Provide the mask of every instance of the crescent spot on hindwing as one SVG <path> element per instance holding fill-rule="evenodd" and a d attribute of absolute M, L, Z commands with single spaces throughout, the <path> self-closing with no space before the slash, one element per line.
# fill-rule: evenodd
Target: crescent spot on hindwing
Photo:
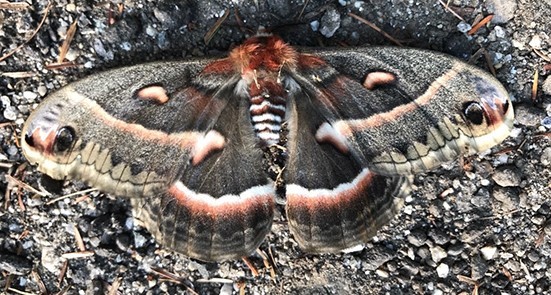
<path fill-rule="evenodd" d="M 309 252 L 337 252 L 366 242 L 397 213 L 410 189 L 411 174 L 431 170 L 461 154 L 482 151 L 502 141 L 512 128 L 513 110 L 507 93 L 495 79 L 482 71 L 450 57 L 426 51 L 385 47 L 297 51 L 275 36 L 256 36 L 232 50 L 227 58 L 150 63 L 106 71 L 70 84 L 46 98 L 27 120 L 23 129 L 22 148 L 26 158 L 42 172 L 58 179 L 79 179 L 107 193 L 130 198 L 134 214 L 162 245 L 196 259 L 208 261 L 235 259 L 252 253 L 270 231 L 275 208 L 276 190 L 274 180 L 280 185 L 290 230 L 301 248 Z M 280 172 L 275 180 L 268 177 L 265 163 L 282 163 L 283 167 L 270 168 Z M 276 146 L 282 153 L 275 155 L 267 151 Z"/>

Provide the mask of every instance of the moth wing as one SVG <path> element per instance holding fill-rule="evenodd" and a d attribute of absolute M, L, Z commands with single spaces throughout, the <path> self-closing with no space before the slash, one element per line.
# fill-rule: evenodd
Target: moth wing
<path fill-rule="evenodd" d="M 265 175 L 262 164 L 262 151 L 255 146 L 256 140 L 246 113 L 248 109 L 243 100 L 235 97 L 234 88 L 239 76 L 224 68 L 212 72 L 206 69 L 214 63 L 211 59 L 196 61 L 151 63 L 107 71 L 70 84 L 47 98 L 28 119 L 23 131 L 23 150 L 29 161 L 38 163 L 39 170 L 56 178 L 68 178 L 82 180 L 104 192 L 131 198 L 136 216 L 144 221 L 144 225 L 166 246 L 200 260 L 214 260 L 233 259 L 249 254 L 258 246 L 270 228 L 273 214 L 273 187 Z"/>
<path fill-rule="evenodd" d="M 367 241 L 399 211 L 403 202 L 402 197 L 409 192 L 409 181 L 407 177 L 388 177 L 375 174 L 349 154 L 343 153 L 330 144 L 320 143 L 315 137 L 316 129 L 327 120 L 315 106 L 313 93 L 301 92 L 292 98 L 288 108 L 289 130 L 287 147 L 289 156 L 284 175 L 286 184 L 286 211 L 290 229 L 301 248 L 308 252 L 334 252 L 352 247 Z"/>
<path fill-rule="evenodd" d="M 322 141 L 349 147 L 351 152 L 364 165 L 379 173 L 387 175 L 408 174 L 430 170 L 445 162 L 455 159 L 460 153 L 472 153 L 485 150 L 497 144 L 507 137 L 512 127 L 513 111 L 507 92 L 497 80 L 481 70 L 446 55 L 421 50 L 386 47 L 373 47 L 345 50 L 319 50 L 309 55 L 305 54 L 300 67 L 302 84 L 315 94 L 314 107 L 322 110 L 327 122 L 318 134 Z"/>

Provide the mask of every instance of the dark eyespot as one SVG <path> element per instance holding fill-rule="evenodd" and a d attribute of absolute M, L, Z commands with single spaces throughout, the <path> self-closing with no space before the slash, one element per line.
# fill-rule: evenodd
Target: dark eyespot
<path fill-rule="evenodd" d="M 484 108 L 479 103 L 475 102 L 468 102 L 463 105 L 463 111 L 466 119 L 470 122 L 474 124 L 479 125 L 483 123 L 484 121 Z"/>
<path fill-rule="evenodd" d="M 503 105 L 503 114 L 506 114 L 508 110 L 509 106 L 509 102 L 507 99 Z"/>
<path fill-rule="evenodd" d="M 72 147 L 76 139 L 75 131 L 72 127 L 64 126 L 66 127 L 62 127 L 57 131 L 54 146 L 55 151 L 60 152 L 66 151 Z"/>
<path fill-rule="evenodd" d="M 32 135 L 32 134 L 27 133 L 24 138 L 25 142 L 31 147 L 34 147 L 34 141 Z"/>

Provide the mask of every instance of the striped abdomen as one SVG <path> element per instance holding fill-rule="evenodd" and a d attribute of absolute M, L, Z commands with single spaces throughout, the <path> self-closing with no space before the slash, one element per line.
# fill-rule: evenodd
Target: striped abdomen
<path fill-rule="evenodd" d="M 284 96 L 284 92 L 276 91 L 269 91 L 265 90 L 257 95 L 250 95 L 250 110 L 251 120 L 256 134 L 267 147 L 278 143 L 280 139 L 280 135 L 281 125 L 285 117 L 286 107 L 286 99 Z"/>

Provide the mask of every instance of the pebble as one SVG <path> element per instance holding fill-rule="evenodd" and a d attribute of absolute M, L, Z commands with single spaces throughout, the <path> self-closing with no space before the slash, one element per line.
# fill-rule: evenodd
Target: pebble
<path fill-rule="evenodd" d="M 111 60 L 114 58 L 114 54 L 110 49 L 109 51 L 105 49 L 105 48 L 102 41 L 99 39 L 95 39 L 93 42 L 93 47 L 97 55 L 107 60 Z"/>
<path fill-rule="evenodd" d="M 434 229 L 429 232 L 429 235 L 434 242 L 439 245 L 443 245 L 449 242 L 450 241 L 450 237 L 448 233 L 442 230 L 438 229 Z"/>
<path fill-rule="evenodd" d="M 147 242 L 147 239 L 141 234 L 137 232 L 134 232 L 134 245 L 136 248 L 140 248 L 144 246 Z"/>
<path fill-rule="evenodd" d="M 41 261 L 41 265 L 50 272 L 54 274 L 58 274 L 61 269 L 64 259 L 57 253 L 53 247 L 43 247 L 42 250 Z"/>
<path fill-rule="evenodd" d="M 447 257 L 447 253 L 446 252 L 442 247 L 438 246 L 434 247 L 433 247 L 430 249 L 431 255 L 432 260 L 437 263 L 441 261 L 443 259 Z"/>
<path fill-rule="evenodd" d="M 4 110 L 3 115 L 5 119 L 12 121 L 16 120 L 17 117 L 16 108 L 12 106 L 7 106 Z"/>
<path fill-rule="evenodd" d="M 480 252 L 485 260 L 492 260 L 495 256 L 497 252 L 497 248 L 494 246 L 487 246 L 480 249 Z"/>
<path fill-rule="evenodd" d="M 537 127 L 541 122 L 545 116 L 544 111 L 539 108 L 524 105 L 520 105 L 515 108 L 515 120 L 519 123 L 526 126 Z"/>
<path fill-rule="evenodd" d="M 412 230 L 408 236 L 407 234 L 407 239 L 409 243 L 416 247 L 420 247 L 420 246 L 424 245 L 427 239 L 427 236 L 425 232 L 421 230 Z"/>
<path fill-rule="evenodd" d="M 448 276 L 449 272 L 449 266 L 447 264 L 443 263 L 436 268 L 437 273 L 440 278 L 446 278 Z"/>
<path fill-rule="evenodd" d="M 494 14 L 492 21 L 492 23 L 499 24 L 507 23 L 509 21 L 514 17 L 517 11 L 517 0 L 489 0 L 485 2 L 489 12 Z"/>
<path fill-rule="evenodd" d="M 457 26 L 458 31 L 462 33 L 467 33 L 472 27 L 471 25 L 465 22 L 461 21 Z"/>
<path fill-rule="evenodd" d="M 333 8 L 329 8 L 322 17 L 320 22 L 321 24 L 320 33 L 327 38 L 329 38 L 333 36 L 336 31 L 340 26 L 341 18 L 339 13 Z"/>
<path fill-rule="evenodd" d="M 31 91 L 24 91 L 23 93 L 23 97 L 30 103 L 34 102 L 34 101 L 38 96 L 35 92 Z"/>
<path fill-rule="evenodd" d="M 534 35 L 531 39 L 529 43 L 529 47 L 530 46 L 534 49 L 541 49 L 542 47 L 542 41 L 540 36 L 538 35 Z"/>
<path fill-rule="evenodd" d="M 48 90 L 46 86 L 44 85 L 40 85 L 39 87 L 38 85 L 37 91 L 40 96 L 43 97 L 47 94 Z"/>
<path fill-rule="evenodd" d="M 548 116 L 548 117 L 543 118 L 541 122 L 541 125 L 547 129 L 551 129 L 551 117 Z"/>
<path fill-rule="evenodd" d="M 471 278 L 475 280 L 479 280 L 484 277 L 486 273 L 488 270 L 488 266 L 484 260 L 479 255 L 475 255 L 471 260 Z"/>
<path fill-rule="evenodd" d="M 518 207 L 520 200 L 518 194 L 514 189 L 510 189 L 497 186 L 493 188 L 492 194 L 493 198 L 500 202 L 499 206 L 500 206 L 503 211 L 507 212 L 513 210 Z"/>
<path fill-rule="evenodd" d="M 548 95 L 551 95 L 551 75 L 550 75 L 542 82 L 542 86 L 541 86 L 544 93 Z"/>
<path fill-rule="evenodd" d="M 198 263 L 194 261 L 190 261 L 188 265 L 188 270 L 191 271 L 195 271 L 199 272 L 199 273 L 203 279 L 208 279 L 209 277 L 209 273 L 204 265 L 200 263 Z"/>
<path fill-rule="evenodd" d="M 377 245 L 371 249 L 367 250 L 362 262 L 362 270 L 368 270 L 373 271 L 375 270 L 388 261 L 393 258 L 395 254 L 389 249 L 381 245 Z"/>
<path fill-rule="evenodd" d="M 512 166 L 502 166 L 497 169 L 492 178 L 499 186 L 506 187 L 512 187 L 519 186 L 521 181 L 521 173 L 516 167 Z"/>
<path fill-rule="evenodd" d="M 456 244 L 449 246 L 447 250 L 448 250 L 447 253 L 452 256 L 457 256 L 461 254 L 465 248 L 465 245 L 461 243 L 457 243 L 459 244 Z"/>
<path fill-rule="evenodd" d="M 310 29 L 311 27 L 312 31 L 317 32 L 319 28 L 320 23 L 318 22 L 320 21 L 315 20 L 311 22 L 310 23 Z"/>
<path fill-rule="evenodd" d="M 227 283 L 225 283 L 220 290 L 219 294 L 222 295 L 229 295 L 233 294 L 233 284 Z"/>

